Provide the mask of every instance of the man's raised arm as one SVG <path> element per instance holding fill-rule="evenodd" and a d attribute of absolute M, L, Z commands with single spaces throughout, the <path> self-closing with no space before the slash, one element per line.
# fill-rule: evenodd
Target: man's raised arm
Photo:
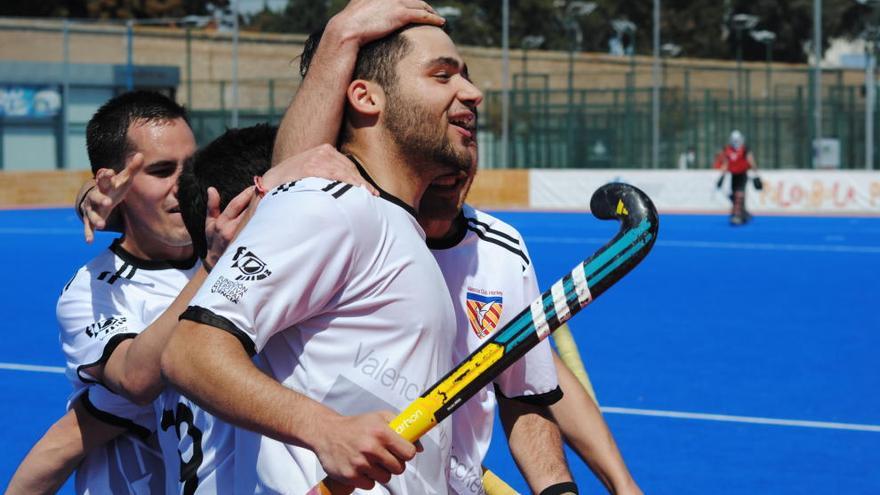
<path fill-rule="evenodd" d="M 353 0 L 328 22 L 316 50 L 301 68 L 304 79 L 282 119 L 273 153 L 273 166 L 294 155 L 322 144 L 336 144 L 344 109 L 346 88 L 351 80 L 358 52 L 362 46 L 369 42 L 383 37 L 408 24 L 428 24 L 440 26 L 446 22 L 426 2 L 419 0 Z"/>

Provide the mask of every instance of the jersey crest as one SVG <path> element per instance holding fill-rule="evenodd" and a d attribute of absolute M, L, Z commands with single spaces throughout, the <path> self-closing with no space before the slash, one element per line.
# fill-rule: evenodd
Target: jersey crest
<path fill-rule="evenodd" d="M 500 319 L 502 308 L 502 298 L 500 295 L 496 296 L 487 296 L 472 291 L 468 291 L 466 301 L 467 313 L 471 328 L 477 336 L 482 339 L 492 333 L 495 329 Z"/>

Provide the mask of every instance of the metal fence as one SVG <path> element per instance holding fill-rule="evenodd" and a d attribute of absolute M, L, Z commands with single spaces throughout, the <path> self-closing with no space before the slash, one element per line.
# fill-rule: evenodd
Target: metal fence
<path fill-rule="evenodd" d="M 511 92 L 511 137 L 508 164 L 501 164 L 501 91 L 488 91 L 479 123 L 481 166 L 488 168 L 649 168 L 651 161 L 652 131 L 651 88 L 590 90 L 578 89 L 572 91 L 549 89 L 517 89 Z M 681 154 L 692 149 L 696 158 L 687 164 L 688 168 L 709 168 L 733 129 L 741 129 L 760 167 L 769 169 L 812 168 L 812 111 L 807 87 L 777 87 L 773 98 L 736 99 L 734 90 L 665 88 L 661 92 L 661 111 L 660 168 L 679 168 Z M 865 110 L 861 101 L 862 86 L 828 87 L 828 96 L 823 99 L 823 136 L 839 142 L 839 169 L 865 169 Z M 229 110 L 193 110 L 191 120 L 199 142 L 204 143 L 223 132 L 229 123 Z M 267 107 L 240 111 L 240 125 L 266 121 L 277 123 L 284 108 L 267 102 Z"/>
<path fill-rule="evenodd" d="M 652 96 L 650 87 L 623 87 L 611 89 L 558 89 L 540 86 L 540 79 L 533 77 L 531 87 L 515 88 L 510 95 L 511 128 L 508 166 L 514 168 L 649 168 L 651 163 L 652 131 Z M 660 168 L 678 168 L 682 154 L 691 149 L 696 158 L 687 164 L 688 168 L 709 168 L 734 128 L 746 134 L 748 144 L 761 168 L 813 168 L 812 98 L 806 73 L 803 85 L 776 85 L 769 94 L 737 96 L 737 88 L 663 87 L 660 92 Z M 824 86 L 822 102 L 822 137 L 837 142 L 839 169 L 865 169 L 865 126 L 864 85 L 843 84 L 843 78 L 837 78 L 836 83 Z M 502 153 L 500 137 L 502 94 L 499 90 L 487 93 L 481 124 L 484 164 L 500 164 Z"/>
<path fill-rule="evenodd" d="M 134 86 L 164 88 L 190 109 L 199 144 L 204 144 L 231 125 L 237 99 L 238 126 L 263 121 L 277 122 L 300 81 L 296 68 L 303 35 L 243 34 L 237 80 L 233 79 L 232 44 L 229 34 L 208 30 L 96 24 L 39 20 L 0 19 L 0 89 L 27 94 L 54 87 L 64 105 L 55 113 L 20 116 L 0 115 L 0 169 L 88 168 L 84 138 L 85 123 L 98 106 L 132 82 Z M 512 89 L 509 97 L 510 137 L 506 163 L 502 159 L 502 70 L 498 50 L 464 47 L 461 52 L 471 64 L 471 74 L 486 94 L 480 117 L 481 166 L 488 168 L 648 168 L 652 162 L 652 74 L 650 58 L 512 50 Z M 696 158 L 688 167 L 707 168 L 734 128 L 743 131 L 762 168 L 809 168 L 813 166 L 813 96 L 810 70 L 804 65 L 663 59 L 660 81 L 660 125 L 659 168 L 675 168 L 682 153 L 692 148 Z M 864 71 L 857 69 L 824 69 L 822 76 L 822 135 L 839 143 L 839 168 L 866 169 Z"/>

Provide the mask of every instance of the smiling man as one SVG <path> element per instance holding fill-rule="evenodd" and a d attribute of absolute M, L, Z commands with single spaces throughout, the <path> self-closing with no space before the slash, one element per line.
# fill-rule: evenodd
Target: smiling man
<path fill-rule="evenodd" d="M 205 276 L 193 254 L 190 238 L 181 217 L 176 195 L 178 177 L 185 161 L 195 152 L 196 145 L 183 108 L 159 93 L 131 92 L 115 97 L 98 110 L 87 125 L 87 147 L 93 171 L 109 166 L 118 171 L 135 162 L 144 169 L 135 179 L 125 199 L 118 208 L 125 223 L 123 236 L 78 271 L 64 289 L 57 306 L 62 348 L 67 362 L 67 375 L 75 388 L 70 406 L 82 417 L 86 415 L 128 432 L 87 455 L 77 471 L 76 488 L 78 493 L 122 493 L 164 490 L 162 461 L 154 442 L 155 416 L 151 405 L 140 405 L 116 393 L 135 389 L 145 376 L 158 377 L 158 363 L 128 363 L 128 351 L 134 344 L 134 338 L 156 323 L 190 281 L 200 282 Z M 150 345 L 152 333 L 137 345 Z M 177 313 L 164 319 L 173 321 L 183 308 L 176 308 Z M 83 438 L 84 442 L 99 442 L 97 438 Z M 115 372 L 131 368 L 135 373 Z"/>
<path fill-rule="evenodd" d="M 451 436 L 448 424 L 441 425 L 422 440 L 424 451 L 414 458 L 416 450 L 387 426 L 387 422 L 410 402 L 414 393 L 441 378 L 452 364 L 451 350 L 455 336 L 454 313 L 442 275 L 425 244 L 425 234 L 416 220 L 417 208 L 427 187 L 434 181 L 454 180 L 469 168 L 475 145 L 473 130 L 474 112 L 483 95 L 467 78 L 460 55 L 449 37 L 439 27 L 410 27 L 366 45 L 358 52 L 354 75 L 346 89 L 346 106 L 340 147 L 379 190 L 380 196 L 340 183 L 312 177 L 280 186 L 267 194 L 248 223 L 218 263 L 184 315 L 163 355 L 162 368 L 167 378 L 187 396 L 225 420 L 264 435 L 253 448 L 237 445 L 237 468 L 248 466 L 238 458 L 250 458 L 254 479 L 241 490 L 302 493 L 326 475 L 365 490 L 380 482 L 379 493 L 445 493 Z M 269 374 L 261 372 L 250 359 L 258 352 Z M 262 267 L 258 274 L 243 270 L 243 266 Z M 235 482 L 246 483 L 244 473 Z"/>

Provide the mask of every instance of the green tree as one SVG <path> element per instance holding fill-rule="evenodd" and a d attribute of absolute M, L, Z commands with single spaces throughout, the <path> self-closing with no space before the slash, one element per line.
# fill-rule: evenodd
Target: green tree
<path fill-rule="evenodd" d="M 282 12 L 278 13 L 268 10 L 264 10 L 252 18 L 248 24 L 247 29 L 258 31 L 309 34 L 322 27 L 327 21 L 347 4 L 347 0 L 290 0 Z"/>
<path fill-rule="evenodd" d="M 46 17 L 63 17 L 109 19 L 151 18 L 168 17 L 182 17 L 188 15 L 204 15 L 214 8 L 228 6 L 229 0 L 46 0 L 37 2 L 25 0 L 4 0 L 0 5 L 0 15 L 11 16 Z"/>

